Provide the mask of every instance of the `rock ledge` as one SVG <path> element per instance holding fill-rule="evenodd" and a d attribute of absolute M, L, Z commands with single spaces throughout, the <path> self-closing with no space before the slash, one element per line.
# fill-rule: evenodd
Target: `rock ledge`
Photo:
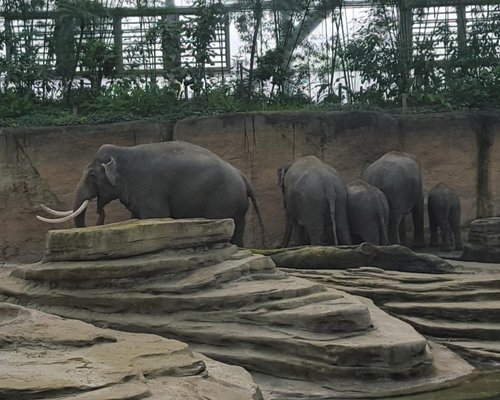
<path fill-rule="evenodd" d="M 126 331 L 153 333 L 187 342 L 193 349 L 219 361 L 241 366 L 267 377 L 267 386 L 260 388 L 272 399 L 274 383 L 278 379 L 304 383 L 305 392 L 297 392 L 295 387 L 286 393 L 280 391 L 278 397 L 295 398 L 312 398 L 311 384 L 329 398 L 388 397 L 397 394 L 431 390 L 455 383 L 472 373 L 472 367 L 448 350 L 434 351 L 427 341 L 409 325 L 388 315 L 366 300 L 309 280 L 290 276 L 276 268 L 271 258 L 238 248 L 221 239 L 227 233 L 225 220 L 193 220 L 193 229 L 203 225 L 203 237 L 216 238 L 207 240 L 190 233 L 184 235 L 181 247 L 176 235 L 165 243 L 165 231 L 179 231 L 190 225 L 190 221 L 158 220 L 133 221 L 121 226 L 125 232 L 156 231 L 159 236 L 151 235 L 143 244 L 143 252 L 139 245 L 125 258 L 117 249 L 132 247 L 133 240 L 120 245 L 120 239 L 130 237 L 128 233 L 116 233 L 116 225 L 49 233 L 52 238 L 64 236 L 64 240 L 49 239 L 50 252 L 57 247 L 59 253 L 72 254 L 64 260 L 47 257 L 43 262 L 0 273 L 0 296 L 6 300 L 56 314 Z M 96 243 L 98 250 L 76 246 L 82 236 L 87 236 L 85 243 Z M 435 367 L 452 358 L 453 369 L 445 371 Z M 80 250 L 96 260 L 73 256 Z"/>

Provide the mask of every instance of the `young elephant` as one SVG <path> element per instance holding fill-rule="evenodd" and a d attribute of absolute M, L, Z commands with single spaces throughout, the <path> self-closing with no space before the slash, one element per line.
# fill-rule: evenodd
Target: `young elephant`
<path fill-rule="evenodd" d="M 389 244 L 388 237 L 389 204 L 383 192 L 377 188 L 360 179 L 351 182 L 347 186 L 347 209 L 352 240 L 355 245 L 364 242 L 368 242 L 377 245 L 385 245 Z"/>
<path fill-rule="evenodd" d="M 450 250 L 454 247 L 457 250 L 461 250 L 463 247 L 460 234 L 460 216 L 461 212 L 460 201 L 458 194 L 444 183 L 440 183 L 432 188 L 428 196 L 428 208 L 430 232 L 431 236 L 430 243 L 431 246 L 439 246 L 438 227 L 441 233 L 443 249 Z"/>
<path fill-rule="evenodd" d="M 314 156 L 306 156 L 299 159 L 292 164 L 288 164 L 278 169 L 278 177 L 283 196 L 286 218 L 286 226 L 282 247 L 288 247 L 293 230 L 297 231 L 299 245 L 308 244 L 318 245 L 337 244 L 351 244 L 346 205 L 346 192 L 344 183 L 334 168 L 326 164 Z"/>

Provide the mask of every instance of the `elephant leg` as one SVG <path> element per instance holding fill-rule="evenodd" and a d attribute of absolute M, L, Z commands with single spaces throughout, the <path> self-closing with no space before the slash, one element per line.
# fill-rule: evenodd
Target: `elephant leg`
<path fill-rule="evenodd" d="M 324 226 L 327 225 L 323 220 L 320 215 L 314 215 L 309 218 L 306 222 L 305 227 L 305 232 L 309 238 L 308 243 L 312 245 L 321 245 L 325 244 L 324 237 L 324 233 L 325 231 Z M 335 225 L 333 225 L 333 231 L 335 231 Z M 335 236 L 334 239 L 335 242 Z"/>
<path fill-rule="evenodd" d="M 98 218 L 96 222 L 96 225 L 103 225 L 105 221 L 105 212 L 103 208 L 102 208 L 98 210 Z"/>
<path fill-rule="evenodd" d="M 345 204 L 342 204 L 342 206 L 339 205 L 336 209 L 335 214 L 335 221 L 334 219 L 335 224 L 333 225 L 334 239 L 336 239 L 336 244 L 344 245 L 348 245 L 352 244 L 352 240 L 350 230 L 349 222 L 348 218 Z"/>
<path fill-rule="evenodd" d="M 286 212 L 285 230 L 283 239 L 281 245 L 282 248 L 285 248 L 289 246 L 290 241 L 293 229 L 293 227 L 292 218 Z"/>
<path fill-rule="evenodd" d="M 451 237 L 452 239 L 451 232 L 451 228 L 447 218 L 443 218 L 443 219 L 440 223 L 440 227 L 442 239 L 442 249 L 445 250 L 450 250 L 451 248 Z"/>
<path fill-rule="evenodd" d="M 461 250 L 463 249 L 463 245 L 461 240 L 460 225 L 460 211 L 455 209 L 451 209 L 449 219 L 452 233 L 454 238 L 454 248 L 457 250 Z"/>
<path fill-rule="evenodd" d="M 384 223 L 384 218 L 379 216 L 378 216 L 376 221 L 378 233 L 378 245 L 388 245 L 389 243 L 388 234 L 387 229 Z"/>
<path fill-rule="evenodd" d="M 429 219 L 430 239 L 430 245 L 431 247 L 435 247 L 439 246 L 438 227 L 436 215 L 430 209 L 429 211 Z"/>
<path fill-rule="evenodd" d="M 405 217 L 404 215 L 401 219 L 401 221 L 398 228 L 399 232 L 400 244 L 405 245 L 407 244 L 406 237 L 406 224 Z"/>
<path fill-rule="evenodd" d="M 296 223 L 294 225 L 297 237 L 297 245 L 300 246 L 310 244 L 310 238 L 309 238 L 305 229 L 304 226 L 300 225 Z"/>
<path fill-rule="evenodd" d="M 392 244 L 401 244 L 400 237 L 400 233 L 401 217 L 393 215 L 395 214 L 390 212 L 389 217 L 389 242 Z"/>
<path fill-rule="evenodd" d="M 323 245 L 325 244 L 323 238 L 323 231 L 322 227 L 320 227 L 314 226 L 307 230 L 309 238 L 309 244 L 314 245 Z"/>
<path fill-rule="evenodd" d="M 245 224 L 246 222 L 244 217 L 240 218 L 234 219 L 235 226 L 235 230 L 234 231 L 233 236 L 230 242 L 238 246 L 239 247 L 243 247 L 243 240 L 245 228 Z"/>
<path fill-rule="evenodd" d="M 421 195 L 417 203 L 412 212 L 413 224 L 414 230 L 413 243 L 413 247 L 425 247 L 424 230 L 424 204 L 423 195 Z"/>

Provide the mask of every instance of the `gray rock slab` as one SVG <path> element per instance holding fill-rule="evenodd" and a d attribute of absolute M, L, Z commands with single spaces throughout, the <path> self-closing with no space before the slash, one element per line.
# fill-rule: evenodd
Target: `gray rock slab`
<path fill-rule="evenodd" d="M 464 247 L 461 259 L 471 261 L 476 261 L 490 263 L 500 263 L 500 217 L 493 217 L 491 218 L 487 218 L 475 220 L 471 222 L 467 240 L 464 244 Z"/>
<path fill-rule="evenodd" d="M 421 333 L 465 356 L 470 361 L 480 366 L 495 364 L 500 358 L 500 349 L 490 344 L 500 339 L 500 266 L 492 264 L 483 265 L 476 262 L 467 262 L 453 261 L 454 273 L 439 275 L 433 274 L 390 271 L 370 267 L 336 270 L 284 269 L 287 273 L 323 283 L 336 289 L 371 298 L 378 306 L 412 325 Z"/>
<path fill-rule="evenodd" d="M 448 262 L 434 255 L 428 254 L 415 253 L 406 247 L 397 245 L 385 246 L 377 246 L 367 243 L 354 246 L 306 246 L 291 248 L 264 250 L 253 250 L 257 253 L 267 255 L 272 258 L 278 267 L 308 269 L 343 269 L 366 266 L 379 267 L 380 269 L 420 273 L 422 272 L 440 274 L 452 272 L 453 268 Z"/>
<path fill-rule="evenodd" d="M 147 220 L 132 220 L 93 227 L 53 230 L 49 231 L 46 238 L 45 261 L 113 259 L 148 253 L 168 248 L 180 248 L 218 242 L 226 242 L 230 240 L 234 231 L 234 221 L 230 219 L 215 220 L 199 219 L 151 219 Z"/>
<path fill-rule="evenodd" d="M 153 333 L 184 341 L 194 349 L 218 361 L 241 366 L 277 379 L 295 380 L 327 389 L 330 397 L 339 397 L 341 393 L 347 393 L 349 398 L 361 398 L 434 389 L 456 383 L 470 374 L 474 368 L 450 352 L 434 352 L 426 339 L 408 324 L 383 312 L 370 301 L 338 290 L 324 284 L 288 274 L 276 268 L 270 257 L 238 249 L 219 237 L 213 241 L 190 239 L 179 247 L 177 237 L 170 238 L 162 245 L 153 237 L 153 247 L 146 241 L 126 257 L 118 257 L 119 242 L 113 233 L 117 226 L 103 226 L 98 236 L 88 227 L 89 242 L 110 235 L 110 242 L 102 241 L 98 252 L 85 251 L 100 260 L 55 260 L 48 258 L 40 263 L 0 271 L 0 299 L 32 307 L 68 318 L 75 318 L 101 326 L 127 331 Z M 447 274 L 433 274 L 434 279 L 422 280 L 415 274 L 403 284 L 437 285 L 446 281 Z M 79 249 L 80 236 L 85 230 L 69 231 L 64 238 L 71 245 L 68 250 Z M 138 237 L 148 220 L 131 221 L 127 229 L 136 232 L 129 237 Z M 436 357 L 451 357 L 454 361 L 447 371 L 436 369 Z M 150 221 L 155 228 L 172 225 L 172 221 Z M 368 269 L 365 273 L 376 274 L 380 269 Z M 117 237 L 127 237 L 127 233 L 119 233 Z M 401 280 L 393 277 L 395 284 L 400 284 Z M 302 396 L 307 398 L 310 394 L 303 391 Z"/>
<path fill-rule="evenodd" d="M 77 320 L 65 319 L 38 311 L 0 302 L 0 399 L 35 399 L 112 400 L 167 399 L 180 398 L 218 400 L 224 398 L 253 400 L 262 398 L 260 390 L 251 377 L 244 369 L 219 363 L 204 356 L 195 355 L 186 344 L 154 335 L 128 333 L 99 328 Z"/>

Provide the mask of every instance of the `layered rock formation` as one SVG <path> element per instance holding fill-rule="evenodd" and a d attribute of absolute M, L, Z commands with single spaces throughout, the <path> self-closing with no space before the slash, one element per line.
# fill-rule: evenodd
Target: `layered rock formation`
<path fill-rule="evenodd" d="M 0 293 L 3 299 L 60 315 L 128 331 L 155 333 L 188 342 L 195 350 L 217 360 L 246 367 L 254 373 L 265 394 L 272 398 L 336 397 L 349 398 L 381 397 L 427 390 L 455 383 L 472 372 L 472 367 L 451 352 L 428 342 L 409 325 L 382 312 L 371 302 L 305 279 L 294 277 L 276 269 L 271 258 L 240 249 L 228 243 L 232 235 L 232 220 L 141 220 L 95 227 L 48 232 L 45 261 L 0 273 Z"/>
<path fill-rule="evenodd" d="M 362 266 L 373 266 L 388 270 L 407 272 L 447 273 L 453 271 L 453 267 L 446 261 L 432 254 L 422 254 L 416 253 L 404 246 L 397 245 L 383 246 L 377 246 L 366 242 L 359 245 L 347 246 L 304 246 L 293 248 L 288 248 L 265 250 L 255 250 L 256 253 L 268 255 L 278 267 L 321 269 L 343 269 Z"/>
<path fill-rule="evenodd" d="M 262 394 L 249 373 L 240 367 L 225 365 L 198 354 L 193 354 L 186 344 L 154 335 L 128 333 L 98 328 L 85 322 L 65 319 L 38 311 L 0 302 L 0 399 L 110 400 L 171 399 L 215 400 L 226 399 L 257 400 L 262 398 Z"/>
<path fill-rule="evenodd" d="M 337 270 L 285 269 L 289 274 L 323 283 L 329 286 L 354 294 L 371 298 L 378 306 L 410 324 L 435 342 L 441 343 L 457 352 L 474 364 L 479 366 L 500 364 L 500 291 L 498 287 L 500 280 L 500 265 L 483 266 L 461 261 L 449 261 L 454 264 L 454 273 L 444 274 L 416 273 L 389 271 L 371 267 L 350 268 L 343 271 Z"/>
<path fill-rule="evenodd" d="M 491 218 L 479 219 L 471 222 L 468 238 L 464 245 L 463 253 L 461 258 L 464 260 L 491 263 L 500 263 L 500 217 L 493 217 Z"/>

